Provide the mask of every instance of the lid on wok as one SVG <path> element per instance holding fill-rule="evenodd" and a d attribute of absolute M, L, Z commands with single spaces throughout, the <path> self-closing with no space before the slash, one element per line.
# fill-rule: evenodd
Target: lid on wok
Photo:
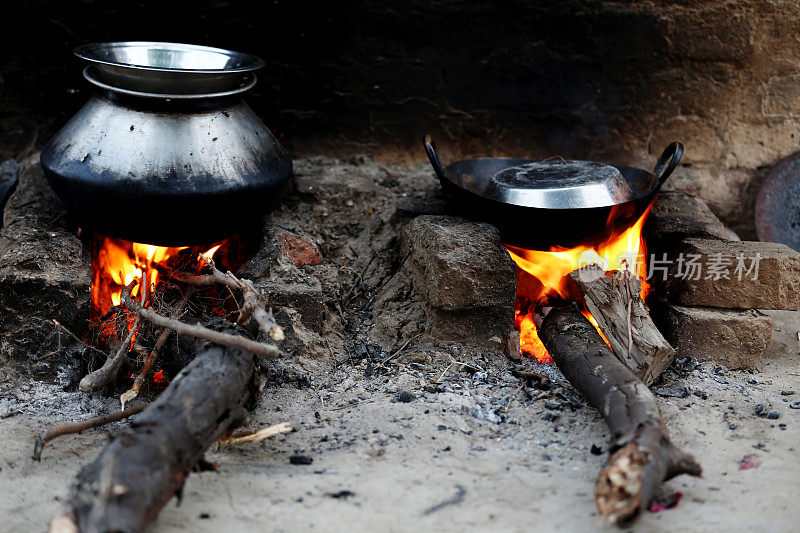
<path fill-rule="evenodd" d="M 588 207 L 599 207 L 623 203 L 633 199 L 635 195 L 617 167 L 597 162 L 568 160 L 558 158 L 531 162 L 526 164 L 506 168 L 494 174 L 490 179 L 485 192 L 486 196 L 501 202 L 542 208 L 565 209 Z"/>
<path fill-rule="evenodd" d="M 612 206 L 633 202 L 648 203 L 659 191 L 663 184 L 680 162 L 683 154 L 683 145 L 678 142 L 671 143 L 660 156 L 652 173 L 638 168 L 594 162 L 557 159 L 478 158 L 456 161 L 445 168 L 430 136 L 425 136 L 424 143 L 426 153 L 437 176 L 445 189 L 472 201 L 483 202 L 482 209 L 491 210 L 503 205 L 541 209 L 551 209 L 563 211 Z"/>

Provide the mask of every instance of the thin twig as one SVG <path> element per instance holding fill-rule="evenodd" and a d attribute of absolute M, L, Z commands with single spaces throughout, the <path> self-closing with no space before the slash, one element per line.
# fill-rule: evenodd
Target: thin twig
<path fill-rule="evenodd" d="M 439 377 L 433 382 L 438 384 L 441 383 L 445 375 L 455 363 L 451 362 L 442 372 Z"/>
<path fill-rule="evenodd" d="M 242 312 L 241 306 L 239 304 L 232 290 L 229 286 L 226 286 L 226 290 L 227 290 L 231 298 L 235 304 L 237 308 L 238 313 L 241 314 Z"/>
<path fill-rule="evenodd" d="M 147 357 L 141 370 L 135 379 L 131 388 L 120 396 L 120 400 L 121 408 L 124 409 L 126 404 L 136 398 L 141 387 L 145 379 L 153 367 L 156 357 L 168 338 L 172 330 L 164 327 L 153 348 Z M 178 303 L 174 312 L 170 318 L 176 320 L 182 316 L 189 299 L 195 293 L 195 289 L 189 289 Z"/>
<path fill-rule="evenodd" d="M 356 275 L 350 288 L 344 299 L 342 301 L 342 307 L 345 307 L 349 302 L 352 297 L 356 287 L 360 285 L 367 270 L 370 266 L 374 260 L 377 255 L 374 251 L 366 264 L 360 272 Z"/>
<path fill-rule="evenodd" d="M 259 329 L 268 335 L 272 340 L 281 341 L 285 338 L 283 330 L 275 321 L 271 310 L 266 310 L 266 297 L 256 289 L 250 280 L 243 280 L 242 284 L 245 288 L 243 289 L 244 303 L 237 322 L 241 325 L 246 324 L 250 318 L 254 319 L 259 325 Z"/>
<path fill-rule="evenodd" d="M 54 319 L 51 321 L 54 323 L 58 330 L 62 331 L 79 343 L 83 345 L 90 350 L 102 355 L 107 358 L 110 356 L 107 353 L 89 344 L 82 340 L 59 322 L 58 320 Z M 47 357 L 50 357 L 49 353 Z M 42 359 L 46 357 L 43 356 Z"/>
<path fill-rule="evenodd" d="M 146 299 L 148 291 L 146 269 L 142 269 L 141 288 L 141 299 L 140 297 L 142 307 L 146 307 Z"/>
<path fill-rule="evenodd" d="M 400 348 L 384 361 L 382 362 L 385 364 L 392 360 L 394 358 L 408 346 L 410 342 L 421 336 L 424 333 L 419 333 L 404 343 Z"/>
<path fill-rule="evenodd" d="M 198 254 L 211 270 L 211 274 L 197 275 L 190 275 L 180 272 L 172 272 L 168 274 L 174 279 L 198 287 L 206 287 L 221 284 L 230 290 L 235 289 L 241 291 L 244 299 L 244 303 L 240 310 L 237 324 L 246 325 L 252 317 L 259 325 L 259 329 L 265 333 L 274 341 L 282 341 L 285 337 L 282 327 L 277 324 L 270 310 L 266 309 L 267 301 L 265 295 L 258 290 L 250 280 L 239 279 L 231 272 L 224 273 L 217 269 L 213 260 L 206 257 L 202 254 Z"/>
<path fill-rule="evenodd" d="M 468 363 L 456 360 L 451 357 L 449 365 L 445 369 L 440 375 L 433 383 L 441 384 L 445 374 L 455 365 L 460 365 L 472 369 L 476 371 L 482 371 L 484 370 Z"/>
<path fill-rule="evenodd" d="M 145 403 L 131 406 L 124 410 L 98 416 L 84 421 L 57 425 L 50 428 L 44 435 L 37 437 L 34 446 L 34 450 L 32 456 L 33 460 L 40 460 L 43 447 L 48 442 L 58 437 L 65 435 L 79 433 L 88 429 L 98 427 L 130 417 L 143 411 L 149 404 Z"/>
<path fill-rule="evenodd" d="M 324 339 L 325 343 L 328 348 L 333 360 L 334 364 L 334 369 L 338 367 L 338 362 L 333 349 L 332 348 L 329 342 L 326 337 L 326 339 Z"/>
<path fill-rule="evenodd" d="M 50 352 L 44 355 L 39 357 L 37 360 L 41 361 L 61 352 L 62 349 L 61 330 L 62 329 L 56 328 L 57 334 L 57 346 L 56 350 Z"/>
<path fill-rule="evenodd" d="M 320 390 L 325 384 L 333 375 L 336 371 L 336 369 L 334 369 L 334 371 L 329 374 L 314 390 L 315 392 Z"/>
<path fill-rule="evenodd" d="M 367 399 L 361 400 L 351 403 L 330 408 L 329 410 L 334 411 L 342 410 L 345 409 L 358 405 L 366 403 L 370 403 L 374 401 L 373 399 L 369 398 Z"/>
<path fill-rule="evenodd" d="M 126 337 L 122 342 L 114 356 L 107 359 L 101 368 L 88 374 L 80 381 L 79 386 L 80 390 L 84 392 L 92 392 L 101 389 L 116 379 L 120 368 L 130 350 L 131 341 L 138 328 L 139 322 L 139 315 L 134 318 L 134 322 Z"/>
<path fill-rule="evenodd" d="M 278 357 L 281 351 L 275 346 L 257 342 L 238 335 L 233 335 L 216 331 L 205 327 L 198 323 L 194 325 L 187 324 L 161 315 L 150 309 L 144 308 L 130 296 L 130 288 L 126 287 L 122 292 L 122 302 L 124 306 L 151 323 L 157 326 L 170 328 L 178 333 L 206 340 L 220 345 L 224 345 L 249 351 L 257 355 L 270 358 Z"/>
<path fill-rule="evenodd" d="M 276 435 L 293 431 L 288 422 L 284 422 L 256 431 L 242 431 L 234 433 L 229 437 L 218 440 L 215 445 L 218 446 L 224 446 L 252 442 L 257 442 Z"/>

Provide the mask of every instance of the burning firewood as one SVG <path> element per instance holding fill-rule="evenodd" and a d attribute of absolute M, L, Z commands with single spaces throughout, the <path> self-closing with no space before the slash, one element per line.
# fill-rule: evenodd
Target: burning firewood
<path fill-rule="evenodd" d="M 616 357 L 648 386 L 661 374 L 675 357 L 675 352 L 654 324 L 640 295 L 641 289 L 641 280 L 627 271 L 617 271 L 606 273 L 598 265 L 591 265 L 574 271 L 568 275 L 578 286 L 584 297 L 586 306 L 611 346 Z"/>
<path fill-rule="evenodd" d="M 127 356 L 132 339 L 138 329 L 139 323 L 139 316 L 136 316 L 133 324 L 128 334 L 120 344 L 118 350 L 113 356 L 109 356 L 102 367 L 90 373 L 80 380 L 79 387 L 82 392 L 92 392 L 101 389 L 117 379 L 118 372 Z"/>
<path fill-rule="evenodd" d="M 173 330 L 165 327 L 157 339 L 155 344 L 145 360 L 143 366 L 130 389 L 121 395 L 120 402 L 123 408 L 129 402 L 136 398 L 146 378 L 152 370 L 156 358 L 166 342 Z M 189 300 L 194 294 L 193 290 L 187 292 L 179 302 L 170 318 L 174 320 L 180 319 Z"/>
<path fill-rule="evenodd" d="M 700 477 L 702 469 L 694 457 L 680 450 L 672 443 L 654 397 L 644 383 L 627 368 L 612 352 L 586 317 L 574 305 L 566 308 L 557 308 L 550 311 L 541 323 L 540 337 L 558 367 L 569 381 L 601 413 L 611 432 L 610 458 L 600 474 L 596 485 L 595 502 L 601 517 L 612 524 L 622 527 L 632 524 L 647 507 L 661 482 L 683 473 Z"/>
<path fill-rule="evenodd" d="M 79 472 L 67 503 L 67 509 L 51 522 L 51 531 L 140 531 L 157 516 L 158 512 L 182 486 L 189 473 L 209 446 L 246 419 L 247 413 L 244 406 L 256 388 L 251 378 L 256 361 L 252 353 L 227 347 L 213 347 L 202 353 L 183 369 L 157 399 L 108 445 L 95 460 Z"/>
<path fill-rule="evenodd" d="M 203 275 L 188 275 L 179 271 L 174 271 L 169 274 L 174 279 L 196 287 L 212 286 L 219 284 L 234 290 L 239 290 L 243 293 L 244 302 L 237 320 L 238 324 L 243 325 L 247 324 L 251 318 L 259 324 L 259 329 L 268 335 L 272 340 L 279 341 L 284 339 L 284 331 L 275 321 L 271 312 L 266 309 L 267 302 L 265 297 L 254 285 L 250 280 L 237 278 L 232 272 L 223 273 L 217 269 L 214 260 L 203 254 L 198 254 L 211 270 L 211 274 Z"/>
<path fill-rule="evenodd" d="M 125 307 L 156 326 L 170 329 L 180 334 L 192 336 L 212 342 L 216 344 L 247 350 L 259 356 L 270 358 L 277 357 L 280 353 L 277 346 L 258 342 L 239 335 L 235 335 L 217 331 L 205 327 L 200 324 L 189 324 L 158 314 L 150 308 L 144 307 L 130 296 L 130 286 L 122 292 L 122 302 Z"/>
<path fill-rule="evenodd" d="M 259 329 L 276 342 L 284 339 L 283 329 L 276 323 L 271 311 L 267 309 L 267 299 L 249 280 L 237 278 L 232 272 L 223 273 L 217 269 L 213 260 L 200 253 L 199 258 L 211 270 L 210 274 L 196 275 L 174 270 L 166 272 L 170 278 L 191 287 L 175 305 L 165 307 L 170 310 L 169 316 L 160 313 L 151 305 L 144 305 L 149 291 L 141 287 L 148 287 L 144 271 L 141 280 L 135 278 L 119 293 L 120 306 L 109 311 L 115 320 L 122 320 L 123 326 L 128 328 L 127 336 L 118 345 L 116 353 L 109 355 L 101 368 L 90 373 L 81 380 L 80 387 L 83 392 L 92 392 L 104 388 L 115 381 L 118 373 L 134 346 L 132 340 L 139 332 L 140 318 L 162 329 L 148 355 L 143 346 L 138 349 L 145 357 L 143 366 L 130 389 L 121 396 L 120 401 L 123 406 L 137 396 L 145 378 L 152 370 L 155 360 L 170 334 L 174 332 L 250 351 L 262 357 L 275 357 L 279 355 L 277 346 L 258 342 L 242 336 L 219 332 L 197 324 L 188 324 L 180 321 L 188 300 L 202 287 L 225 286 L 233 298 L 233 290 L 240 291 L 243 303 L 239 308 L 238 324 L 245 325 L 252 319 L 259 323 Z M 126 318 L 126 311 L 135 317 L 132 326 Z M 139 290 L 141 302 L 131 295 L 135 289 Z M 157 270 L 159 265 L 153 265 Z"/>
<path fill-rule="evenodd" d="M 274 320 L 266 297 L 251 281 L 237 277 L 229 271 L 223 274 L 211 259 L 202 253 L 196 265 L 188 264 L 191 274 L 179 269 L 191 262 L 191 249 L 184 253 L 182 263 L 155 262 L 161 249 L 148 246 L 142 251 L 149 255 L 119 253 L 123 265 L 116 277 L 97 266 L 96 277 L 106 284 L 94 284 L 99 342 L 110 347 L 104 366 L 86 376 L 81 382 L 82 391 L 95 391 L 114 383 L 127 358 L 137 353 L 144 359 L 131 388 L 119 397 L 123 407 L 137 396 L 162 349 L 166 353 L 173 349 L 177 357 L 193 357 L 204 340 L 221 346 L 202 353 L 182 370 L 154 403 L 77 476 L 67 512 L 52 521 L 51 530 L 140 531 L 179 489 L 208 446 L 225 436 L 224 443 L 252 442 L 289 430 L 288 425 L 268 428 L 252 434 L 229 436 L 229 431 L 247 417 L 243 406 L 255 388 L 250 379 L 259 357 L 276 358 L 281 353 L 277 345 L 252 339 L 242 326 L 253 320 L 272 341 L 284 340 L 283 329 Z M 106 415 L 81 423 L 54 427 L 38 440 L 34 454 L 38 456 L 44 442 L 63 434 L 80 431 L 129 416 L 142 408 L 136 405 L 118 414 Z M 182 337 L 173 348 L 166 344 L 173 331 Z M 181 249 L 168 249 L 174 258 L 181 259 Z M 235 324 L 228 318 L 239 312 Z M 104 258 L 117 257 L 105 250 Z M 166 277 L 171 283 L 155 283 Z M 171 359 L 166 364 L 183 364 Z"/>

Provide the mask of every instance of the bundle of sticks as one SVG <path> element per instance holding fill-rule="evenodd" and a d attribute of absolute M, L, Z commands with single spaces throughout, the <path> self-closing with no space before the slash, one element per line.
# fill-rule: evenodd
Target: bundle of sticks
<path fill-rule="evenodd" d="M 145 354 L 142 367 L 129 390 L 121 395 L 120 402 L 124 410 L 125 404 L 136 398 L 145 380 L 152 372 L 157 358 L 172 332 L 204 340 L 217 344 L 250 351 L 258 356 L 272 358 L 280 354 L 276 345 L 257 342 L 242 335 L 222 332 L 204 326 L 199 323 L 189 324 L 180 320 L 190 302 L 200 288 L 219 286 L 228 288 L 232 296 L 235 291 L 240 293 L 243 302 L 238 311 L 237 325 L 246 325 L 252 318 L 270 339 L 280 342 L 284 337 L 283 330 L 275 321 L 271 311 L 267 307 L 266 297 L 249 280 L 237 278 L 231 271 L 224 273 L 217 268 L 213 260 L 200 254 L 201 259 L 207 267 L 209 273 L 197 275 L 176 270 L 164 272 L 169 278 L 190 288 L 176 303 L 164 307 L 171 311 L 167 314 L 158 312 L 153 305 L 147 305 L 148 290 L 140 290 L 140 301 L 130 295 L 135 284 L 147 287 L 146 276 L 140 281 L 134 281 L 122 290 L 120 308 L 115 308 L 110 312 L 118 323 L 117 329 L 128 329 L 127 335 L 120 341 L 114 353 L 108 355 L 103 365 L 83 378 L 79 386 L 82 391 L 91 392 L 103 389 L 116 381 L 120 370 L 132 353 L 141 352 Z M 140 332 L 142 319 L 155 328 L 161 328 L 151 350 L 142 350 L 141 343 L 131 342 Z M 130 315 L 134 316 L 131 326 Z"/>
<path fill-rule="evenodd" d="M 281 353 L 277 345 L 252 339 L 238 328 L 253 320 L 271 341 L 284 340 L 283 330 L 275 321 L 264 294 L 250 281 L 219 270 L 212 260 L 200 255 L 207 272 L 196 275 L 175 271 L 164 273 L 187 289 L 175 305 L 158 307 L 170 310 L 169 315 L 159 311 L 146 290 L 140 290 L 138 299 L 131 295 L 134 283 L 122 289 L 120 309 L 116 309 L 118 328 L 130 328 L 112 355 L 108 355 L 103 366 L 83 378 L 79 387 L 85 391 L 97 390 L 114 383 L 121 368 L 131 354 L 135 353 L 145 324 L 150 325 L 149 338 L 158 335 L 152 348 L 147 352 L 141 369 L 133 384 L 119 399 L 124 410 L 81 422 L 53 427 L 35 441 L 34 459 L 40 458 L 45 443 L 62 435 L 78 432 L 135 415 L 135 420 L 101 451 L 100 455 L 78 473 L 64 511 L 51 522 L 51 531 L 141 531 L 180 488 L 191 470 L 199 464 L 206 449 L 215 442 L 237 442 L 230 437 L 232 430 L 249 418 L 245 407 L 254 401 L 260 386 L 255 378 L 260 359 L 277 357 Z M 153 403 L 125 406 L 138 396 L 144 380 L 152 371 L 157 357 L 172 333 L 198 339 L 196 357 L 176 375 L 172 382 Z M 196 291 L 218 286 L 227 288 L 237 305 L 235 324 L 221 321 L 223 331 L 181 320 Z M 276 426 L 256 438 L 291 430 Z M 147 287 L 146 280 L 141 279 L 141 287 Z M 206 341 L 214 346 L 202 346 Z"/>
<path fill-rule="evenodd" d="M 539 335 L 555 363 L 570 382 L 603 416 L 611 432 L 610 456 L 596 483 L 595 502 L 601 517 L 610 523 L 620 527 L 630 526 L 648 506 L 662 482 L 682 473 L 700 476 L 703 469 L 692 456 L 680 450 L 672 443 L 654 397 L 648 387 L 671 362 L 676 354 L 654 325 L 640 296 L 639 280 L 624 272 L 607 273 L 595 265 L 574 271 L 570 276 L 584 295 L 585 305 L 597 322 L 606 337 L 607 343 L 576 304 L 546 309 L 539 325 Z"/>

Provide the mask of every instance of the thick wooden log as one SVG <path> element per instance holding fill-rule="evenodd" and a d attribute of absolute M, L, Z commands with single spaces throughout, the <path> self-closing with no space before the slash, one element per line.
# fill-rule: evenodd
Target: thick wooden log
<path fill-rule="evenodd" d="M 255 363 L 253 353 L 227 347 L 212 347 L 199 355 L 183 369 L 157 399 L 108 445 L 95 460 L 78 473 L 68 503 L 67 511 L 53 520 L 50 531 L 112 532 L 141 532 L 176 492 L 180 490 L 190 471 L 202 457 L 206 449 L 227 431 L 243 422 L 247 415 L 243 406 L 249 395 L 249 385 Z"/>
<path fill-rule="evenodd" d="M 648 310 L 640 296 L 641 283 L 637 276 L 626 276 L 621 272 L 604 272 L 599 266 L 591 265 L 571 272 L 570 276 L 583 294 L 587 308 L 596 320 L 601 330 L 610 343 L 615 355 L 621 361 L 649 387 L 674 359 L 676 353 L 653 323 Z"/>
<path fill-rule="evenodd" d="M 694 457 L 680 450 L 671 443 L 666 426 L 660 415 L 655 398 L 642 381 L 617 359 L 591 324 L 575 306 L 551 310 L 543 320 L 539 335 L 557 366 L 574 387 L 601 413 L 611 432 L 610 457 L 600 474 L 596 485 L 595 502 L 601 516 L 614 525 L 626 527 L 634 522 L 650 503 L 658 486 L 664 481 L 682 473 L 699 476 L 703 470 Z"/>

